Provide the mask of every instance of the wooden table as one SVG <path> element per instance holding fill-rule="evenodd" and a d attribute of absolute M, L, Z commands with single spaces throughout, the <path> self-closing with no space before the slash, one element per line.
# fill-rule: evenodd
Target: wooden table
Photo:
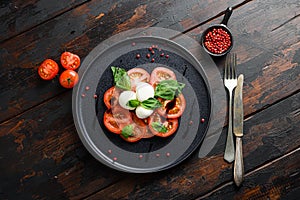
<path fill-rule="evenodd" d="M 300 30 L 300 2 L 296 0 L 274 0 L 270 1 L 256 0 L 211 0 L 169 1 L 165 0 L 141 1 L 137 0 L 111 1 L 81 0 L 37 1 L 6 0 L 0 2 L 0 63 L 1 67 L 0 112 L 0 199 L 188 199 L 297 199 L 300 195 Z M 244 92 L 244 106 L 245 116 L 243 145 L 245 169 L 245 179 L 241 187 L 237 188 L 233 181 L 233 165 L 224 161 L 223 156 L 227 130 L 226 125 L 215 147 L 205 158 L 199 159 L 197 151 L 181 164 L 169 170 L 150 174 L 129 174 L 108 168 L 92 157 L 84 147 L 77 134 L 72 117 L 72 90 L 63 89 L 58 82 L 58 77 L 51 81 L 43 81 L 38 77 L 37 68 L 46 57 L 59 61 L 60 54 L 66 50 L 77 53 L 83 59 L 99 43 L 117 33 L 137 27 L 164 27 L 182 32 L 198 40 L 206 27 L 222 20 L 223 12 L 229 6 L 235 8 L 228 24 L 232 31 L 236 42 L 232 51 L 238 53 L 238 73 L 243 73 L 245 77 Z M 223 70 L 224 58 L 214 59 L 221 72 Z"/>

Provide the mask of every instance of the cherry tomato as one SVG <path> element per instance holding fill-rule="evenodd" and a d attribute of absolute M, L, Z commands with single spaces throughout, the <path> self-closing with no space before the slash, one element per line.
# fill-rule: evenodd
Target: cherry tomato
<path fill-rule="evenodd" d="M 145 70 L 141 68 L 132 68 L 134 69 L 130 69 L 127 73 L 130 78 L 131 84 L 131 89 L 134 90 L 135 90 L 136 86 L 137 83 L 140 82 L 149 82 L 150 78 L 150 74 Z"/>
<path fill-rule="evenodd" d="M 68 52 L 65 52 L 61 54 L 61 58 L 60 59 L 62 66 L 66 69 L 74 70 L 77 69 L 80 65 L 80 59 L 78 55 Z"/>
<path fill-rule="evenodd" d="M 78 72 L 76 72 L 72 70 L 66 70 L 60 75 L 59 80 L 60 84 L 64 87 L 66 88 L 70 88 L 74 87 L 77 83 L 79 79 L 79 77 L 77 73 Z"/>
<path fill-rule="evenodd" d="M 51 59 L 47 59 L 39 66 L 38 70 L 38 73 L 41 78 L 45 80 L 50 80 L 54 78 L 57 74 L 59 70 L 58 64 L 53 60 Z"/>
<path fill-rule="evenodd" d="M 109 109 L 113 106 L 114 106 L 118 105 L 118 101 L 120 93 L 120 90 L 114 86 L 110 88 L 104 93 L 104 95 L 103 99 L 105 104 L 108 109 Z"/>
<path fill-rule="evenodd" d="M 155 112 L 150 116 L 149 123 L 149 128 L 152 133 L 157 136 L 162 137 L 167 137 L 175 133 L 178 127 L 178 118 L 171 119 L 167 119 L 163 117 L 156 112 Z M 159 132 L 154 129 L 151 124 L 154 122 L 158 122 L 165 126 L 167 128 L 167 132 Z"/>
<path fill-rule="evenodd" d="M 158 100 L 162 103 L 162 107 L 158 108 L 157 111 L 161 116 L 165 116 L 167 118 L 176 118 L 180 117 L 183 113 L 185 109 L 186 105 L 186 102 L 184 97 L 183 94 L 179 94 L 179 96 L 178 96 L 172 100 L 167 100 L 159 98 Z"/>
<path fill-rule="evenodd" d="M 117 106 L 113 109 L 115 110 L 109 109 L 105 111 L 103 121 L 106 128 L 111 132 L 116 134 L 120 134 L 122 131 L 122 129 L 123 127 L 132 123 L 131 115 L 130 115 L 129 111 L 128 111 Z"/>
<path fill-rule="evenodd" d="M 167 68 L 163 67 L 158 67 L 154 69 L 151 74 L 150 79 L 150 84 L 151 84 L 155 87 L 157 83 L 158 83 L 163 80 L 176 80 L 176 76 L 174 72 L 171 70 Z"/>

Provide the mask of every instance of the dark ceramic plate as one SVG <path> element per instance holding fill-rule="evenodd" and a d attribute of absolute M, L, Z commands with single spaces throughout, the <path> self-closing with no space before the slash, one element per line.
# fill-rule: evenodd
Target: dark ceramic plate
<path fill-rule="evenodd" d="M 180 45 L 172 41 L 163 38 L 148 36 L 139 36 L 141 37 L 130 38 L 114 44 L 102 51 L 97 52 L 97 47 L 90 53 L 94 55 L 92 60 L 88 55 L 81 67 L 85 69 L 78 84 L 73 91 L 73 114 L 76 127 L 81 140 L 90 153 L 98 160 L 109 167 L 126 172 L 143 173 L 159 171 L 172 167 L 178 164 L 188 157 L 199 145 L 205 136 L 208 127 L 211 111 L 211 104 L 210 91 L 207 78 L 201 65 L 190 52 Z M 115 66 L 123 68 L 127 70 L 137 67 L 143 68 L 150 73 L 155 67 L 162 66 L 170 69 L 175 72 L 178 81 L 187 84 L 183 90 L 183 94 L 186 100 L 186 108 L 179 122 L 179 127 L 175 134 L 167 138 L 154 137 L 147 139 L 143 139 L 135 143 L 128 143 L 119 136 L 108 131 L 103 124 L 103 115 L 106 109 L 103 100 L 104 92 L 113 85 L 113 77 L 110 67 Z M 157 46 L 152 54 L 148 49 L 152 44 Z M 141 57 L 139 59 L 135 58 L 138 53 Z M 145 55 L 150 54 L 150 59 Z M 200 122 L 203 117 L 204 122 Z M 154 58 L 154 62 L 150 61 Z M 97 98 L 93 97 L 97 94 Z"/>

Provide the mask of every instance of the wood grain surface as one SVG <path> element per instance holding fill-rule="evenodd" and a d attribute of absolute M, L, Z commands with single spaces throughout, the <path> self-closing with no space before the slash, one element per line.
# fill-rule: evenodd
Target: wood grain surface
<path fill-rule="evenodd" d="M 0 199 L 297 199 L 300 195 L 300 162 L 299 157 L 300 149 L 300 36 L 300 2 L 296 0 L 244 0 L 204 1 L 200 0 L 182 1 L 119 0 L 107 1 L 86 0 L 58 1 L 54 4 L 44 0 L 6 0 L 0 2 L 0 124 Z M 228 24 L 234 35 L 234 47 L 232 51 L 238 54 L 238 73 L 243 73 L 245 77 L 243 96 L 245 116 L 243 146 L 245 173 L 245 179 L 240 189 L 234 185 L 232 164 L 226 163 L 223 159 L 227 129 L 225 125 L 220 138 L 210 154 L 200 160 L 195 153 L 182 163 L 170 170 L 148 174 L 128 174 L 108 168 L 93 158 L 84 147 L 77 134 L 72 117 L 72 90 L 63 89 L 58 82 L 58 77 L 51 81 L 43 81 L 38 77 L 37 68 L 45 58 L 51 58 L 59 62 L 60 54 L 67 50 L 78 54 L 83 59 L 99 43 L 117 33 L 137 27 L 162 27 L 177 30 L 199 40 L 203 30 L 212 24 L 221 22 L 224 11 L 228 6 L 232 6 L 234 10 Z M 222 74 L 223 72 L 224 58 L 213 58 Z"/>

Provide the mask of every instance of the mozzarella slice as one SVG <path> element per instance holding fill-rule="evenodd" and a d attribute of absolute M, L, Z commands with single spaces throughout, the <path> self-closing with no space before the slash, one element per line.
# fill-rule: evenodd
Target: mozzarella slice
<path fill-rule="evenodd" d="M 150 98 L 153 98 L 154 96 L 154 88 L 149 84 L 144 82 L 140 82 L 137 84 L 136 91 L 136 95 L 137 99 L 141 102 Z"/>
<path fill-rule="evenodd" d="M 153 112 L 153 110 L 146 109 L 141 106 L 138 106 L 135 111 L 136 114 L 138 118 L 143 119 L 144 119 L 150 116 Z"/>
<path fill-rule="evenodd" d="M 124 91 L 120 94 L 119 98 L 119 102 L 120 106 L 126 109 L 130 110 L 134 110 L 136 108 L 128 106 L 127 107 L 127 103 L 131 100 L 135 100 L 136 98 L 136 93 L 132 91 Z"/>

